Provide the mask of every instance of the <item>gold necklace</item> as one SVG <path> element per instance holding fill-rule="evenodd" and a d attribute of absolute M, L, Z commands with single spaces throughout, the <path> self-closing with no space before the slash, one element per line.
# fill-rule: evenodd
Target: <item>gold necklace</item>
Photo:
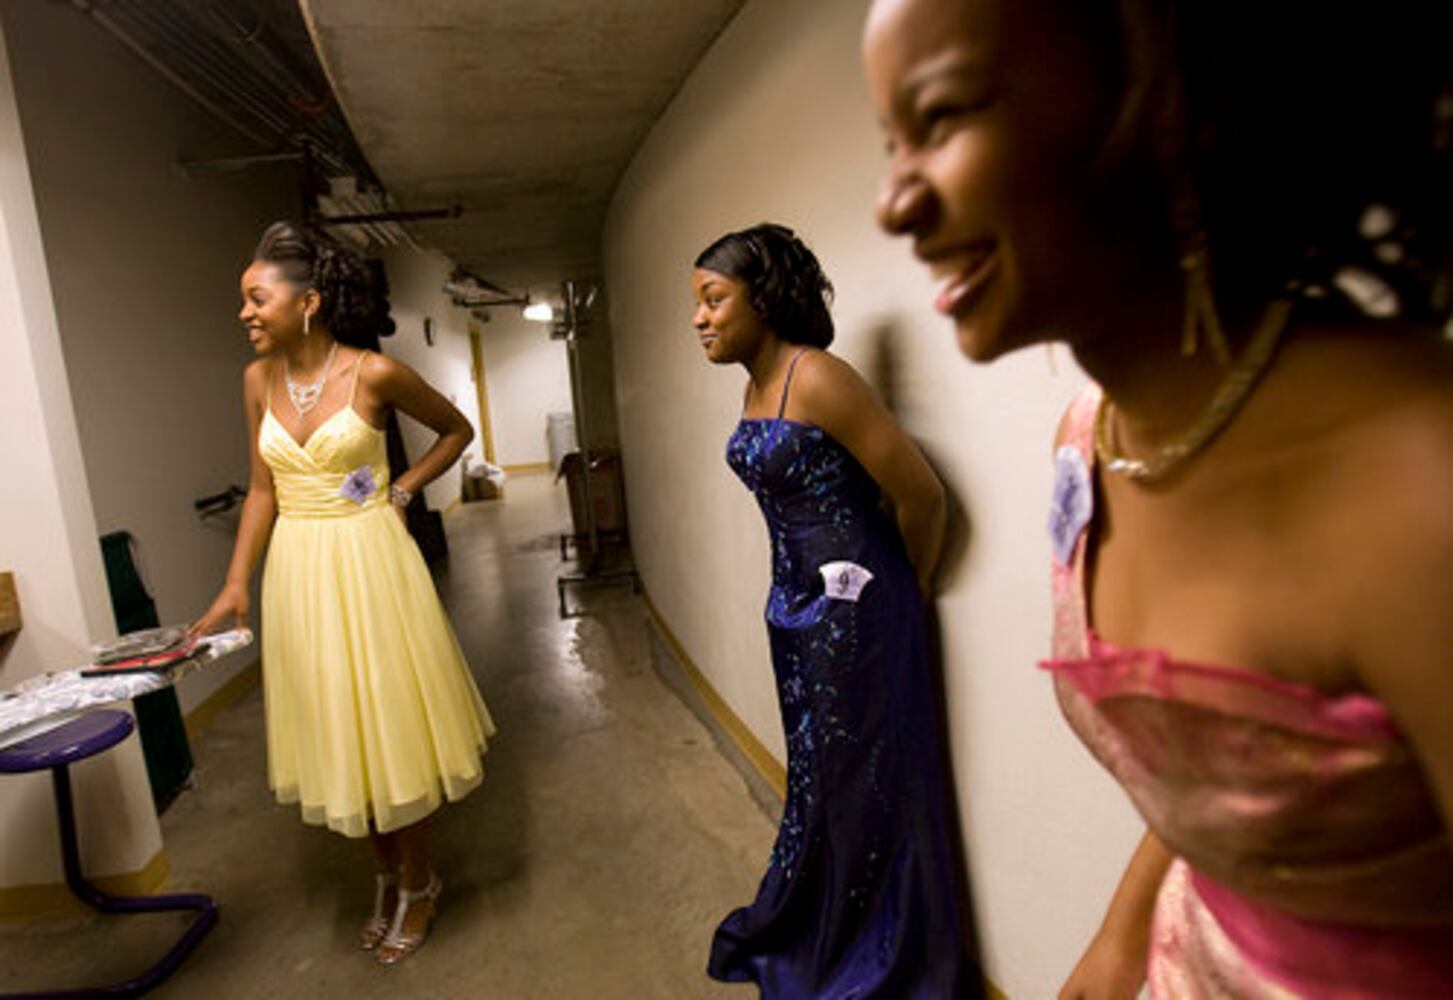
<path fill-rule="evenodd" d="M 1279 300 L 1269 306 L 1246 351 L 1233 367 L 1200 417 L 1177 439 L 1164 445 L 1145 459 L 1131 458 L 1119 452 L 1112 442 L 1108 427 L 1109 397 L 1103 397 L 1095 417 L 1094 446 L 1099 460 L 1109 471 L 1141 483 L 1150 483 L 1161 479 L 1201 449 L 1223 430 L 1246 400 L 1251 390 L 1267 368 L 1290 316 L 1291 301 Z"/>

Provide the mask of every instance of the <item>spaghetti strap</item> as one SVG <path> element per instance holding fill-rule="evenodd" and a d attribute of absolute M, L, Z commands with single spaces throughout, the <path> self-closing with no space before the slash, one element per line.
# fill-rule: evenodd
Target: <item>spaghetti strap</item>
<path fill-rule="evenodd" d="M 778 421 L 783 419 L 788 398 L 791 382 L 798 362 L 807 351 L 805 346 L 796 353 L 789 364 L 780 401 L 777 416 Z"/>
<path fill-rule="evenodd" d="M 367 350 L 363 350 L 360 354 L 356 362 L 352 380 L 348 402 L 348 406 L 352 408 L 361 369 L 371 352 Z"/>

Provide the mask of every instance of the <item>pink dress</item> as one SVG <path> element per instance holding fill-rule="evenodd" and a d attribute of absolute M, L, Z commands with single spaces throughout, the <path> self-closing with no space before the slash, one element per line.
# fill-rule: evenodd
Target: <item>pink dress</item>
<path fill-rule="evenodd" d="M 1181 662 L 1162 650 L 1118 648 L 1098 638 L 1090 626 L 1083 588 L 1086 541 L 1094 505 L 1092 427 L 1101 392 L 1093 386 L 1071 404 L 1066 441 L 1056 454 L 1057 480 L 1050 528 L 1057 545 L 1053 570 L 1054 658 L 1041 665 L 1054 673 L 1057 698 L 1072 728 L 1124 787 L 1148 826 L 1177 857 L 1158 893 L 1147 981 L 1153 998 L 1304 998 L 1308 1000 L 1453 997 L 1453 848 L 1426 778 L 1383 704 L 1362 693 L 1334 697 L 1241 668 Z"/>

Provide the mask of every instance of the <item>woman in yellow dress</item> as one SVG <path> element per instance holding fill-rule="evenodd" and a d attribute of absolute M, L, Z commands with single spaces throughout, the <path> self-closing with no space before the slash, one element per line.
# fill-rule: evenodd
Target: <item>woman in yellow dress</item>
<path fill-rule="evenodd" d="M 244 397 L 252 447 L 250 485 L 226 582 L 208 611 L 192 627 L 198 633 L 246 622 L 249 578 L 265 546 L 269 549 L 262 587 L 262 642 L 270 784 L 281 803 L 299 803 L 304 821 L 354 837 L 370 836 L 379 861 L 374 912 L 362 927 L 361 942 L 384 964 L 394 964 L 424 943 L 442 884 L 427 860 L 426 818 L 445 800 L 458 801 L 482 780 L 481 754 L 494 728 L 416 546 L 404 527 L 403 510 L 412 495 L 453 465 L 474 434 L 466 418 L 406 364 L 348 344 L 387 323 L 385 302 L 362 259 L 326 238 L 282 221 L 267 228 L 241 281 L 241 317 L 258 358 L 244 371 Z M 410 415 L 438 433 L 436 443 L 391 485 L 382 427 L 391 408 Z"/>

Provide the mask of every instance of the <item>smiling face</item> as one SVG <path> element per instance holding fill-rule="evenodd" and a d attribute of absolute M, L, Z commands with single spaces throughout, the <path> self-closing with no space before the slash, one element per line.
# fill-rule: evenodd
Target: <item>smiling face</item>
<path fill-rule="evenodd" d="M 1092 165 L 1116 112 L 1092 48 L 1071 25 L 1057 0 L 878 0 L 871 10 L 864 38 L 864 58 L 870 87 L 888 142 L 890 165 L 877 208 L 878 223 L 889 233 L 911 237 L 915 253 L 943 284 L 933 306 L 954 321 L 961 350 L 973 360 L 986 361 L 1028 344 L 1058 337 L 1073 339 L 1076 325 L 1100 312 L 1136 273 L 1117 234 L 1106 230 Z"/>
<path fill-rule="evenodd" d="M 277 264 L 255 260 L 244 272 L 241 279 L 242 306 L 238 317 L 247 329 L 249 340 L 257 354 L 267 354 L 303 335 L 304 316 L 316 311 L 317 292 L 301 290 L 283 275 Z"/>
<path fill-rule="evenodd" d="M 697 304 L 692 323 L 709 360 L 717 364 L 745 363 L 756 355 L 771 332 L 751 304 L 749 288 L 743 280 L 702 268 L 695 268 L 692 281 L 694 298 Z"/>

